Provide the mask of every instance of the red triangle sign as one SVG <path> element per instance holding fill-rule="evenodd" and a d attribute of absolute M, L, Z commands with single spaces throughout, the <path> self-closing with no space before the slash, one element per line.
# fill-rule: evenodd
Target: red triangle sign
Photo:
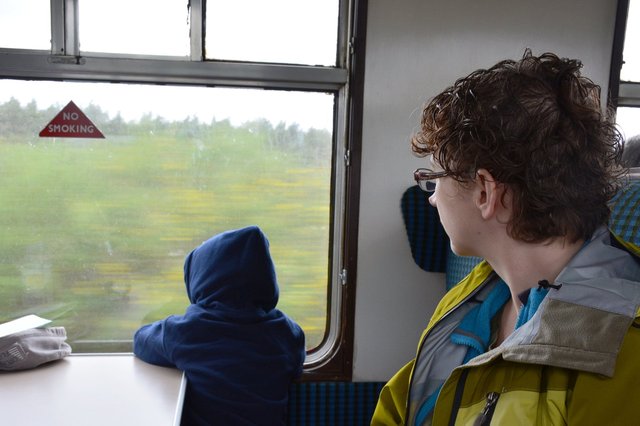
<path fill-rule="evenodd" d="M 39 134 L 40 137 L 57 137 L 80 138 L 106 138 L 82 111 L 75 105 L 73 101 L 70 101 L 45 127 Z"/>

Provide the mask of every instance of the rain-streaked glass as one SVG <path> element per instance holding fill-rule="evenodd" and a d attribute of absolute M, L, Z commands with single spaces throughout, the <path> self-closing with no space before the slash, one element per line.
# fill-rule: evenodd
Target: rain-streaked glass
<path fill-rule="evenodd" d="M 280 287 L 279 306 L 304 327 L 309 350 L 320 344 L 325 332 L 329 275 L 328 260 L 330 246 L 333 95 L 324 93 L 148 85 L 0 80 L 0 231 L 0 323 L 31 312 L 65 325 L 72 346 L 79 351 L 104 351 L 104 342 L 116 344 L 118 350 L 127 350 L 134 331 L 143 324 L 183 312 L 188 303 L 183 278 L 183 261 L 188 253 L 213 234 L 249 225 L 259 225 L 268 237 Z M 106 137 L 102 139 L 38 137 L 43 128 L 72 100 Z"/>

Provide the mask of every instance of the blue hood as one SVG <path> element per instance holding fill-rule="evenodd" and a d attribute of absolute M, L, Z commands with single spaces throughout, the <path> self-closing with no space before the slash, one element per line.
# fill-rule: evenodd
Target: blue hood
<path fill-rule="evenodd" d="M 256 225 L 237 230 L 228 231 L 210 238 L 188 255 L 184 265 L 184 275 L 189 301 L 204 308 L 211 308 L 217 306 L 240 310 L 260 310 L 268 312 L 275 308 L 278 301 L 279 293 L 274 265 L 270 256 L 268 239 Z"/>

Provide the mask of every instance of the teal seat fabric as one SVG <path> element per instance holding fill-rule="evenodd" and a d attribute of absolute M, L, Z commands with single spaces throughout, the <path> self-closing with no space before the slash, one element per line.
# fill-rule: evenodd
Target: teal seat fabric
<path fill-rule="evenodd" d="M 459 283 L 462 279 L 466 277 L 469 273 L 482 259 L 481 257 L 465 256 L 459 256 L 455 254 L 449 249 L 446 267 L 446 279 L 445 281 L 447 290 Z"/>
<path fill-rule="evenodd" d="M 640 246 L 640 177 L 633 179 L 626 185 L 622 189 L 612 201 L 612 210 L 609 224 L 612 231 L 627 241 L 628 241 Z"/>

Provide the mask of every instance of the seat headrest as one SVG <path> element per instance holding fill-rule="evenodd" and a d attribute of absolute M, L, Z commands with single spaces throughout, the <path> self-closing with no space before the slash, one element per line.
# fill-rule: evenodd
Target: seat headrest
<path fill-rule="evenodd" d="M 410 245 L 412 256 L 415 262 L 421 269 L 431 272 L 445 272 L 447 256 L 449 248 L 449 239 L 440 222 L 437 209 L 430 205 L 428 201 L 428 195 L 415 184 L 404 192 L 401 199 L 401 208 L 405 226 Z"/>

